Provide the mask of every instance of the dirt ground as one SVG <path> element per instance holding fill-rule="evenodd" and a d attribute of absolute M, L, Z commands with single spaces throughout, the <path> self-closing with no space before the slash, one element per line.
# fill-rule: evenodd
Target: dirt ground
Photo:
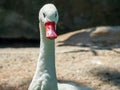
<path fill-rule="evenodd" d="M 57 76 L 59 80 L 68 81 L 73 81 L 81 85 L 81 86 L 85 86 L 94 90 L 120 90 L 120 47 L 119 42 L 111 45 L 112 44 L 106 44 L 96 43 L 91 42 L 81 31 L 75 31 L 77 32 L 73 32 L 62 35 L 60 35 L 56 41 L 56 64 Z M 33 76 L 35 69 L 39 53 L 39 47 L 21 47 L 15 48 L 17 47 L 12 47 L 6 46 L 8 47 L 1 47 L 0 50 L 0 90 L 27 90 L 29 84 Z"/>

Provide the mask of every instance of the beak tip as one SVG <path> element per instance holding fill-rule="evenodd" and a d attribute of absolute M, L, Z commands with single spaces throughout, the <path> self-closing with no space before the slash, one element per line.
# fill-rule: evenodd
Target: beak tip
<path fill-rule="evenodd" d="M 56 39 L 57 37 L 57 35 L 52 35 L 50 36 L 46 35 L 46 38 L 51 39 Z"/>

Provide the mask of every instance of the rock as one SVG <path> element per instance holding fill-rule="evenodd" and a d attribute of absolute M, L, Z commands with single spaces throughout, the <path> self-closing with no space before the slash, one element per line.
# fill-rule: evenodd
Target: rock
<path fill-rule="evenodd" d="M 115 41 L 119 41 L 120 39 L 120 26 L 103 26 L 95 28 L 95 30 L 93 30 L 90 34 L 90 36 L 92 39 L 93 40 L 108 41 L 112 41 L 111 42 Z"/>
<path fill-rule="evenodd" d="M 39 38 L 39 34 L 37 28 L 34 28 L 33 25 L 32 25 L 23 18 L 22 16 L 15 12 L 9 11 L 10 12 L 5 11 L 7 12 L 1 12 L 5 14 L 3 15 L 2 20 L 2 24 L 0 26 L 0 38 L 4 38 L 8 39 L 6 38 L 12 39 L 16 38 L 15 39 L 21 38 L 30 39 L 37 39 Z"/>
<path fill-rule="evenodd" d="M 58 25 L 59 29 L 57 32 L 60 34 L 66 33 L 67 32 L 72 31 L 76 29 L 87 28 L 92 26 L 92 27 L 100 25 L 120 25 L 119 19 L 120 15 L 120 4 L 119 6 L 120 0 L 84 0 L 69 0 L 69 4 L 68 2 L 67 4 L 65 0 L 53 0 L 55 1 L 50 2 L 55 4 L 59 12 L 60 19 Z M 28 20 L 27 23 L 29 22 L 32 26 L 33 24 L 37 26 L 38 26 L 38 13 L 40 9 L 45 3 L 49 3 L 49 0 L 30 0 L 15 0 L 14 3 L 10 0 L 0 0 L 0 9 L 4 9 L 7 13 L 9 9 L 10 10 L 15 12 L 20 14 L 18 15 L 21 15 L 26 19 Z M 0 20 L 0 26 L 3 21 Z M 0 19 L 1 17 L 1 12 L 0 14 Z M 15 17 L 14 19 L 16 19 Z"/>
<path fill-rule="evenodd" d="M 104 26 L 102 27 L 96 27 L 84 29 L 82 29 L 72 32 L 62 35 L 58 38 L 59 42 L 59 45 L 57 46 L 69 45 L 76 46 L 87 47 L 98 48 L 111 46 L 109 47 L 120 47 L 120 26 Z"/>

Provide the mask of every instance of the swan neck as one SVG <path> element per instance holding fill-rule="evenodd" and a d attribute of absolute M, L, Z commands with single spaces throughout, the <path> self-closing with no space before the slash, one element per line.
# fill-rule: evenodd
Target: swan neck
<path fill-rule="evenodd" d="M 43 23 L 40 23 L 40 40 L 41 38 L 40 45 L 40 54 L 38 60 L 37 67 L 36 71 L 35 76 L 36 79 L 40 78 L 44 83 L 46 85 L 42 85 L 45 86 L 46 89 L 42 89 L 45 90 L 58 90 L 57 83 L 56 75 L 55 64 L 55 40 L 50 40 L 45 37 L 46 31 L 45 32 L 45 27 Z M 51 88 L 53 89 L 50 89 Z"/>

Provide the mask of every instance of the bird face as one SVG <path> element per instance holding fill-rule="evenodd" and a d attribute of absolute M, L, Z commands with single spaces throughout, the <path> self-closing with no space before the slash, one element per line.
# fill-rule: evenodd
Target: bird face
<path fill-rule="evenodd" d="M 43 24 L 44 22 L 44 24 L 46 31 L 46 38 L 53 39 L 57 38 L 56 29 L 56 25 L 58 21 L 59 15 L 58 17 L 58 12 L 56 8 L 53 4 L 47 4 L 45 5 L 41 8 L 41 9 L 39 13 L 39 22 L 40 20 Z"/>

